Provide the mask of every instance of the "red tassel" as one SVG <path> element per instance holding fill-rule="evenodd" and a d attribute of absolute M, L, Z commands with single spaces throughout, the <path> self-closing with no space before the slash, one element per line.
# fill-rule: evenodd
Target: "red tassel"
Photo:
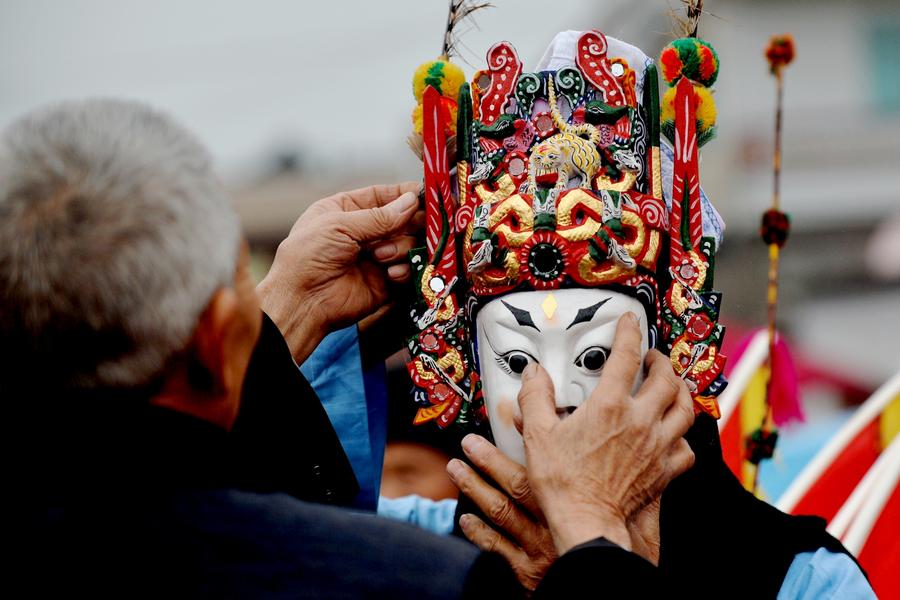
<path fill-rule="evenodd" d="M 805 416 L 800 400 L 798 371 L 787 343 L 780 334 L 776 334 L 774 354 L 771 358 L 772 368 L 769 401 L 773 410 L 773 417 L 776 425 L 781 426 L 793 422 L 805 422 Z"/>
<path fill-rule="evenodd" d="M 806 421 L 800 398 L 799 387 L 799 375 L 791 352 L 787 343 L 780 334 L 776 334 L 776 339 L 772 367 L 769 402 L 772 404 L 773 416 L 776 426 L 781 426 L 789 423 Z M 732 367 L 738 363 L 755 335 L 764 329 L 760 328 L 749 332 L 729 353 L 729 365 Z"/>

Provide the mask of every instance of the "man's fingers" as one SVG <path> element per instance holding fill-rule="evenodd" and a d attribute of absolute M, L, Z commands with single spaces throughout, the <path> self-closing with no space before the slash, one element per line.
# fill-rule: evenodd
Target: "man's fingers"
<path fill-rule="evenodd" d="M 353 211 L 361 209 L 366 209 L 384 206 L 392 202 L 400 196 L 406 193 L 418 194 L 422 186 L 421 182 L 409 181 L 396 184 L 376 185 L 336 194 L 332 197 L 337 201 L 344 211 Z"/>
<path fill-rule="evenodd" d="M 655 349 L 647 353 L 646 362 L 649 368 L 647 376 L 636 396 L 635 400 L 643 405 L 643 409 L 648 417 L 656 418 L 661 416 L 664 441 L 670 442 L 681 438 L 694 422 L 693 400 L 686 384 L 673 371 L 670 359 Z"/>
<path fill-rule="evenodd" d="M 418 199 L 411 191 L 400 196 L 385 206 L 345 212 L 340 217 L 340 221 L 349 231 L 352 238 L 360 244 L 366 244 L 393 237 L 401 233 L 416 211 Z"/>
<path fill-rule="evenodd" d="M 404 282 L 408 280 L 411 274 L 411 267 L 407 264 L 395 264 L 387 268 L 387 278 L 394 282 Z"/>
<path fill-rule="evenodd" d="M 492 444 L 482 437 L 476 434 L 469 434 L 462 441 L 462 446 L 465 453 L 475 466 L 496 482 L 512 500 L 527 510 L 536 517 L 541 518 L 542 514 L 528 482 L 526 471 L 524 467 L 509 458 Z"/>
<path fill-rule="evenodd" d="M 460 490 L 464 494 L 469 497 L 492 523 L 508 533 L 520 546 L 526 546 L 530 543 L 537 543 L 541 534 L 537 526 L 505 495 L 487 483 L 470 467 L 458 459 L 454 459 L 447 464 L 447 471 L 452 481 Z"/>
<path fill-rule="evenodd" d="M 638 318 L 632 312 L 626 312 L 618 321 L 615 335 L 609 359 L 606 363 L 596 389 L 602 390 L 611 397 L 628 397 L 632 390 L 635 378 L 639 371 L 642 363 L 641 350 L 642 338 Z"/>
<path fill-rule="evenodd" d="M 688 430 L 693 425 L 695 418 L 695 414 L 693 406 L 693 400 L 688 390 L 686 385 L 682 385 L 677 395 L 676 401 L 671 405 L 662 417 L 662 425 L 664 440 L 669 441 L 673 441 L 683 437 Z"/>
<path fill-rule="evenodd" d="M 370 251 L 372 258 L 378 263 L 387 267 L 386 275 L 389 280 L 397 283 L 407 281 L 411 275 L 411 267 L 407 261 L 409 252 L 416 244 L 416 238 L 406 235 L 400 235 L 385 241 L 378 242 Z"/>
<path fill-rule="evenodd" d="M 415 237 L 403 235 L 379 243 L 371 249 L 372 255 L 377 262 L 384 264 L 407 259 L 408 253 L 416 243 Z"/>
<path fill-rule="evenodd" d="M 645 359 L 645 363 L 648 367 L 648 374 L 635 397 L 636 401 L 641 402 L 648 415 L 661 416 L 677 402 L 679 395 L 682 391 L 687 392 L 686 384 L 674 373 L 670 359 L 656 350 L 650 350 Z"/>
<path fill-rule="evenodd" d="M 559 422 L 556 412 L 553 382 L 545 370 L 537 362 L 531 362 L 522 374 L 522 384 L 518 396 L 518 401 L 522 417 L 523 429 L 523 436 L 526 440 L 526 448 L 529 431 L 549 430 L 555 424 Z"/>
<path fill-rule="evenodd" d="M 692 467 L 695 461 L 695 456 L 687 441 L 683 439 L 678 439 L 674 444 L 668 460 L 668 466 L 669 482 Z"/>
<path fill-rule="evenodd" d="M 514 412 L 513 417 L 513 422 L 514 426 L 519 434 L 522 435 L 523 431 L 523 426 L 522 417 L 519 412 Z"/>
<path fill-rule="evenodd" d="M 527 555 L 510 541 L 473 514 L 465 514 L 460 517 L 459 523 L 464 534 L 471 542 L 484 551 L 489 552 L 495 552 L 501 555 L 514 567 L 519 563 L 527 560 Z"/>

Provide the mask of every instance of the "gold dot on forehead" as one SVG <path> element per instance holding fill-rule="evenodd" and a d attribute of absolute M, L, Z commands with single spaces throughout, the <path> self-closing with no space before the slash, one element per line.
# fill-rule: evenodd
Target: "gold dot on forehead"
<path fill-rule="evenodd" d="M 541 304 L 541 307 L 548 320 L 552 319 L 558 307 L 558 303 L 553 294 L 550 292 Z"/>

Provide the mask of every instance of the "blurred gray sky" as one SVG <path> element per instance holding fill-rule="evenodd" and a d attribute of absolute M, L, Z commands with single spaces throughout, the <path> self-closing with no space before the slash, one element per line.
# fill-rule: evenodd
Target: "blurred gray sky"
<path fill-rule="evenodd" d="M 264 174 L 279 151 L 297 151 L 317 188 L 306 193 L 340 189 L 357 174 L 383 181 L 421 177 L 421 167 L 405 146 L 413 103 L 409 81 L 414 67 L 439 53 L 447 7 L 447 0 L 322 1 L 246 0 L 0 0 L 0 122 L 4 124 L 37 105 L 68 98 L 111 96 L 139 99 L 169 112 L 189 126 L 210 146 L 226 179 L 238 185 Z M 896 286 L 885 296 L 871 296 L 862 257 L 867 233 L 900 208 L 900 7 L 897 0 L 708 0 L 700 33 L 717 47 L 723 67 L 715 92 L 719 115 L 719 138 L 703 150 L 703 185 L 729 223 L 724 259 L 732 261 L 719 278 L 726 291 L 726 312 L 759 323 L 765 255 L 752 238 L 771 195 L 771 154 L 774 84 L 762 56 L 769 35 L 790 30 L 797 40 L 797 59 L 786 74 L 783 200 L 799 234 L 785 251 L 783 314 L 812 352 L 874 381 L 897 368 L 900 318 L 888 308 L 900 303 Z M 635 44 L 653 56 L 672 38 L 667 12 L 676 0 L 494 0 L 495 8 L 478 13 L 478 27 L 465 32 L 461 66 L 471 75 L 492 43 L 505 38 L 515 45 L 529 70 L 558 30 L 595 28 Z M 286 229 L 293 219 L 272 214 Z"/>
<path fill-rule="evenodd" d="M 329 171 L 381 170 L 387 179 L 417 175 L 417 164 L 405 147 L 412 101 L 409 80 L 415 66 L 439 53 L 447 0 L 324 1 L 274 0 L 0 0 L 0 122 L 6 122 L 32 107 L 59 99 L 103 95 L 138 98 L 171 112 L 199 134 L 212 149 L 226 178 L 237 182 L 257 174 L 278 150 L 301 150 L 305 164 Z M 788 30 L 797 38 L 798 58 L 787 74 L 784 197 L 792 198 L 800 227 L 837 219 L 870 221 L 899 204 L 900 169 L 890 167 L 900 148 L 900 110 L 876 112 L 875 82 L 879 76 L 873 56 L 873 31 L 878 24 L 896 22 L 900 38 L 900 4 L 894 0 L 845 1 L 708 0 L 700 32 L 712 41 L 722 57 L 723 71 L 715 91 L 720 114 L 719 140 L 705 152 L 704 182 L 736 231 L 752 232 L 760 209 L 767 201 L 774 88 L 761 53 L 770 34 Z M 496 0 L 464 34 L 463 64 L 469 75 L 483 63 L 486 49 L 501 38 L 513 42 L 529 69 L 558 30 L 595 28 L 639 45 L 652 57 L 672 36 L 667 12 L 677 0 L 542 0 Z M 852 192 L 862 196 L 858 210 L 849 212 L 838 198 Z"/>
<path fill-rule="evenodd" d="M 3 0 L 0 10 L 0 121 L 4 122 L 37 105 L 64 98 L 104 95 L 137 98 L 169 111 L 188 124 L 212 147 L 225 174 L 241 178 L 271 146 L 300 144 L 314 160 L 327 163 L 369 161 L 388 152 L 398 154 L 413 168 L 404 146 L 412 102 L 409 82 L 414 66 L 439 54 L 447 6 L 445 0 L 334 1 L 132 0 Z M 559 9 L 547 10 L 547 2 L 499 0 L 496 8 L 479 14 L 479 28 L 466 33 L 464 58 L 475 64 L 498 36 L 511 38 L 526 60 L 534 62 L 557 30 L 583 25 L 585 14 L 597 15 L 599 2 L 558 2 Z M 513 18 L 513 14 L 543 14 L 542 19 Z M 614 9 L 618 2 L 601 3 Z"/>

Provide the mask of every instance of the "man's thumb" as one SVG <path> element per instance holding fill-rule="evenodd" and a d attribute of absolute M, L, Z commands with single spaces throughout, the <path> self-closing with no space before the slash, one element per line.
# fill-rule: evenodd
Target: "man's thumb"
<path fill-rule="evenodd" d="M 385 206 L 347 212 L 342 215 L 342 219 L 348 227 L 353 238 L 360 243 L 367 243 L 395 236 L 403 231 L 409 221 L 415 213 L 418 202 L 417 196 L 412 191 L 403 194 Z"/>
<path fill-rule="evenodd" d="M 558 419 L 555 407 L 553 383 L 548 373 L 537 362 L 531 362 L 526 368 L 522 375 L 522 384 L 518 396 L 518 401 L 522 417 L 523 427 L 534 427 L 543 429 L 551 427 Z"/>

